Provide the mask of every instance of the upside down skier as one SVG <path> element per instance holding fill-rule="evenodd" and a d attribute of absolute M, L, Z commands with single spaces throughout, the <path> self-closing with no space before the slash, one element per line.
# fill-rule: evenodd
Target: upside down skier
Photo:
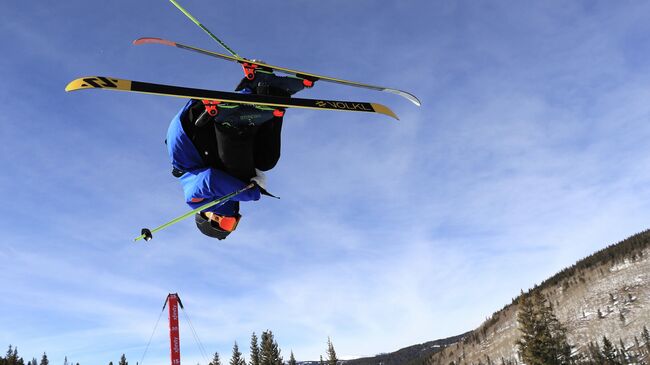
<path fill-rule="evenodd" d="M 255 184 L 254 188 L 247 190 L 221 205 L 212 206 L 195 215 L 196 227 L 205 235 L 222 240 L 235 230 L 241 218 L 239 201 L 257 201 L 262 194 L 273 196 L 267 192 L 265 172 L 273 168 L 280 158 L 281 134 L 284 110 L 243 104 L 223 104 L 191 99 L 172 120 L 168 128 L 166 143 L 172 166 L 172 174 L 177 177 L 183 188 L 185 201 L 193 210 L 204 204 L 218 199 L 251 183 Z M 270 72 L 257 71 L 252 80 L 244 78 L 234 90 L 246 94 L 289 97 L 304 88 L 303 79 L 277 76 Z"/>

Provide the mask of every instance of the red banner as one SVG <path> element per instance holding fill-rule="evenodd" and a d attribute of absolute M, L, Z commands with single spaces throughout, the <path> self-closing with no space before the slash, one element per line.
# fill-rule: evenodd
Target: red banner
<path fill-rule="evenodd" d="M 180 340 L 179 329 L 178 306 L 178 298 L 177 294 L 169 294 L 168 298 L 169 310 L 169 318 L 170 338 L 171 360 L 171 365 L 180 365 Z"/>

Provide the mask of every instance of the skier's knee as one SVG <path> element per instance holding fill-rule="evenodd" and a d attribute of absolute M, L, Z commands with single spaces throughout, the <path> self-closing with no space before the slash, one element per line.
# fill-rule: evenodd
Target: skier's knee
<path fill-rule="evenodd" d="M 280 158 L 280 154 L 278 151 L 278 153 L 271 155 L 267 155 L 260 158 L 256 161 L 256 166 L 259 170 L 266 171 L 270 170 L 275 167 Z"/>

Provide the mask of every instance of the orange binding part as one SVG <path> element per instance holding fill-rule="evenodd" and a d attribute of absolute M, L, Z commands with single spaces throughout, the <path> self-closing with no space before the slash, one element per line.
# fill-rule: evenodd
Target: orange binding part
<path fill-rule="evenodd" d="M 256 64 L 251 64 L 246 62 L 242 62 L 241 64 L 246 78 L 249 80 L 253 80 L 255 77 L 255 71 L 259 66 Z"/>
<path fill-rule="evenodd" d="M 221 103 L 220 101 L 210 100 L 202 100 L 203 103 L 208 114 L 213 117 L 217 115 L 218 114 L 218 110 L 217 106 Z"/>
<path fill-rule="evenodd" d="M 286 111 L 279 109 L 277 109 L 273 111 L 273 116 L 279 118 L 284 116 L 285 112 Z"/>

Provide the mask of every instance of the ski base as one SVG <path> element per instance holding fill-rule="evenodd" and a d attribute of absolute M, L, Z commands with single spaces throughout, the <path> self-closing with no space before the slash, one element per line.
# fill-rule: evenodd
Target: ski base
<path fill-rule="evenodd" d="M 174 47 L 203 54 L 208 56 L 239 63 L 246 67 L 252 67 L 253 70 L 258 67 L 264 69 L 274 70 L 301 78 L 312 82 L 320 80 L 355 87 L 363 88 L 392 93 L 405 98 L 417 106 L 421 106 L 420 100 L 414 95 L 405 91 L 386 87 L 367 84 L 320 75 L 278 66 L 268 64 L 256 61 L 235 57 L 195 47 L 164 39 L 152 37 L 143 37 L 133 41 L 133 45 L 152 44 L 157 44 Z M 247 78 L 249 74 L 247 69 Z"/>

